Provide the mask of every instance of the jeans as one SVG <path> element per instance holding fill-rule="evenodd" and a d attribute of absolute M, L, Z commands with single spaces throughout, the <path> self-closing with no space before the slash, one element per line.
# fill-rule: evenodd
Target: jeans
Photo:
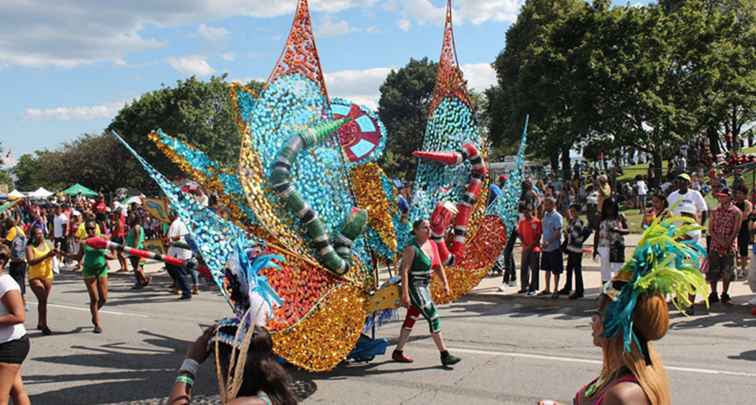
<path fill-rule="evenodd" d="M 26 290 L 26 274 L 27 264 L 24 260 L 19 262 L 11 262 L 9 266 L 9 274 L 18 284 L 20 288 L 21 294 L 23 296 Z"/>
<path fill-rule="evenodd" d="M 192 293 L 189 287 L 187 270 L 183 267 L 177 266 L 171 264 L 165 263 L 166 270 L 173 279 L 182 293 L 182 297 L 191 297 Z"/>
<path fill-rule="evenodd" d="M 573 271 L 575 275 L 575 285 L 574 292 L 579 295 L 584 294 L 584 287 L 582 275 L 582 253 L 568 252 L 567 271 L 567 277 L 564 289 L 567 290 L 572 290 L 572 285 Z"/>
<path fill-rule="evenodd" d="M 513 256 L 513 251 L 515 242 L 517 238 L 517 234 L 516 230 L 512 230 L 506 246 L 503 253 L 504 257 L 504 268 L 503 283 L 516 282 L 516 269 L 515 262 Z"/>
<path fill-rule="evenodd" d="M 521 290 L 528 291 L 538 291 L 539 287 L 539 253 L 530 251 L 523 250 L 521 258 L 521 269 L 520 273 L 521 277 Z"/>

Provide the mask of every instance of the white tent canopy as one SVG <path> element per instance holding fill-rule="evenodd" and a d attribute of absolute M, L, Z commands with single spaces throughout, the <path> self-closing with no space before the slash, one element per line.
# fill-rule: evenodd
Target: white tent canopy
<path fill-rule="evenodd" d="M 17 199 L 24 198 L 25 196 L 25 195 L 17 190 L 14 189 L 13 191 L 8 194 L 8 197 L 11 199 Z"/>
<path fill-rule="evenodd" d="M 33 192 L 29 193 L 29 197 L 31 198 L 44 199 L 49 197 L 53 195 L 53 193 L 47 190 L 43 187 L 39 188 Z"/>

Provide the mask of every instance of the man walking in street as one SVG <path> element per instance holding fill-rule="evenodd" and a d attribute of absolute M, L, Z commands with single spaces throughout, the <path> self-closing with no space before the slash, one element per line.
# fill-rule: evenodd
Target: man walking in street
<path fill-rule="evenodd" d="M 542 232 L 541 221 L 533 215 L 533 211 L 528 208 L 528 205 L 523 207 L 524 218 L 518 223 L 518 234 L 522 243 L 521 266 L 521 288 L 517 293 L 522 294 L 527 293 L 528 296 L 534 296 L 538 293 L 539 283 L 539 273 L 540 240 Z"/>
<path fill-rule="evenodd" d="M 173 218 L 167 235 L 170 246 L 168 250 L 168 255 L 187 261 L 192 257 L 192 251 L 175 245 L 175 243 L 186 245 L 186 238 L 189 232 L 186 226 L 177 215 L 171 214 Z M 166 270 L 173 279 L 180 290 L 182 300 L 189 300 L 192 296 L 192 292 L 189 287 L 187 269 L 183 266 L 178 266 L 167 263 L 165 263 Z"/>

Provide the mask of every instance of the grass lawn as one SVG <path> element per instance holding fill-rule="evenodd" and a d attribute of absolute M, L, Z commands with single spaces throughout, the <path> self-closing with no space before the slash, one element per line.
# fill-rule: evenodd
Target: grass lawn
<path fill-rule="evenodd" d="M 635 178 L 636 175 L 640 175 L 645 176 L 648 172 L 648 166 L 647 162 L 646 164 L 640 164 L 628 166 L 623 166 L 623 170 L 624 174 L 619 177 L 619 181 L 629 181 Z M 663 172 L 666 173 L 668 166 L 668 161 L 663 161 L 662 166 Z"/>

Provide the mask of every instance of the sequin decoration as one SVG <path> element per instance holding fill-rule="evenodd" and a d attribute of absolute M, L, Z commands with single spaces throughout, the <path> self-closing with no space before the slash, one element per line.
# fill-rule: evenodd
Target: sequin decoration
<path fill-rule="evenodd" d="M 382 186 L 382 176 L 384 176 L 382 169 L 374 163 L 369 163 L 364 165 L 355 167 L 352 171 L 352 190 L 354 193 L 357 206 L 368 211 L 369 226 L 376 231 L 387 248 L 394 252 L 397 248 L 394 228 L 392 219 L 396 210 L 395 202 L 388 200 Z"/>
<path fill-rule="evenodd" d="M 194 147 L 166 134 L 161 129 L 148 135 L 149 139 L 157 146 L 159 150 L 191 178 L 199 183 L 203 188 L 216 193 L 223 203 L 230 209 L 232 218 L 240 227 L 256 223 L 256 218 L 252 209 L 248 207 L 243 194 L 243 188 L 237 176 L 231 173 L 231 171 L 220 164 L 210 159 L 206 154 Z"/>
<path fill-rule="evenodd" d="M 431 288 L 434 301 L 438 304 L 445 304 L 454 301 L 474 289 L 488 273 L 506 244 L 507 235 L 506 229 L 500 219 L 494 216 L 485 216 L 480 228 L 474 238 L 469 241 L 465 254 L 457 266 L 445 269 L 452 294 L 446 296 L 440 277 L 434 274 Z"/>
<path fill-rule="evenodd" d="M 515 161 L 514 169 L 510 172 L 503 189 L 503 194 L 491 203 L 487 210 L 487 215 L 497 215 L 504 223 L 507 229 L 514 229 L 518 216 L 518 205 L 522 190 L 523 171 L 525 160 L 525 153 L 527 145 L 527 132 L 529 117 L 530 116 L 526 115 L 521 137 L 520 143 Z"/>
<path fill-rule="evenodd" d="M 466 86 L 457 58 L 454 39 L 451 0 L 448 0 L 445 22 L 444 37 L 437 73 L 435 86 L 429 110 L 429 115 L 432 115 L 435 110 L 444 98 L 456 98 L 465 104 L 468 108 L 472 108 L 472 104 L 466 90 Z"/>
<path fill-rule="evenodd" d="M 313 310 L 316 304 L 320 300 L 329 292 L 338 286 L 339 280 L 318 266 L 314 266 L 298 258 L 285 255 L 286 263 L 280 263 L 281 270 L 266 269 L 261 272 L 283 300 L 283 304 L 276 308 L 273 319 L 269 321 L 267 327 L 274 331 L 286 329 L 297 323 Z"/>
<path fill-rule="evenodd" d="M 385 146 L 387 137 L 386 129 L 379 117 L 367 107 L 358 105 L 344 99 L 334 98 L 330 104 L 334 119 L 348 117 L 353 120 L 340 128 L 338 135 L 340 144 L 348 166 L 352 167 L 377 160 L 382 156 Z"/>
<path fill-rule="evenodd" d="M 307 0 L 299 0 L 286 44 L 273 71 L 267 80 L 269 84 L 286 75 L 298 73 L 319 85 L 322 94 L 327 100 L 328 95 L 313 32 L 309 7 Z"/>
<path fill-rule="evenodd" d="M 231 90 L 232 105 L 236 122 L 242 134 L 242 148 L 239 177 L 248 206 L 253 208 L 258 221 L 261 225 L 260 229 L 269 234 L 280 244 L 300 255 L 312 259 L 303 239 L 299 236 L 293 233 L 288 223 L 280 218 L 288 218 L 285 212 L 276 210 L 268 197 L 273 192 L 266 187 L 266 179 L 259 155 L 252 145 L 250 130 L 247 121 L 243 121 L 241 117 L 251 117 L 254 104 L 244 100 L 250 100 L 249 91 L 236 83 L 232 83 Z"/>
<path fill-rule="evenodd" d="M 324 372 L 332 369 L 342 362 L 351 351 L 358 339 L 367 315 L 364 308 L 365 302 L 364 295 L 359 288 L 352 286 L 342 286 L 331 292 L 312 314 L 291 328 L 273 334 L 274 352 L 293 364 L 310 372 Z"/>

